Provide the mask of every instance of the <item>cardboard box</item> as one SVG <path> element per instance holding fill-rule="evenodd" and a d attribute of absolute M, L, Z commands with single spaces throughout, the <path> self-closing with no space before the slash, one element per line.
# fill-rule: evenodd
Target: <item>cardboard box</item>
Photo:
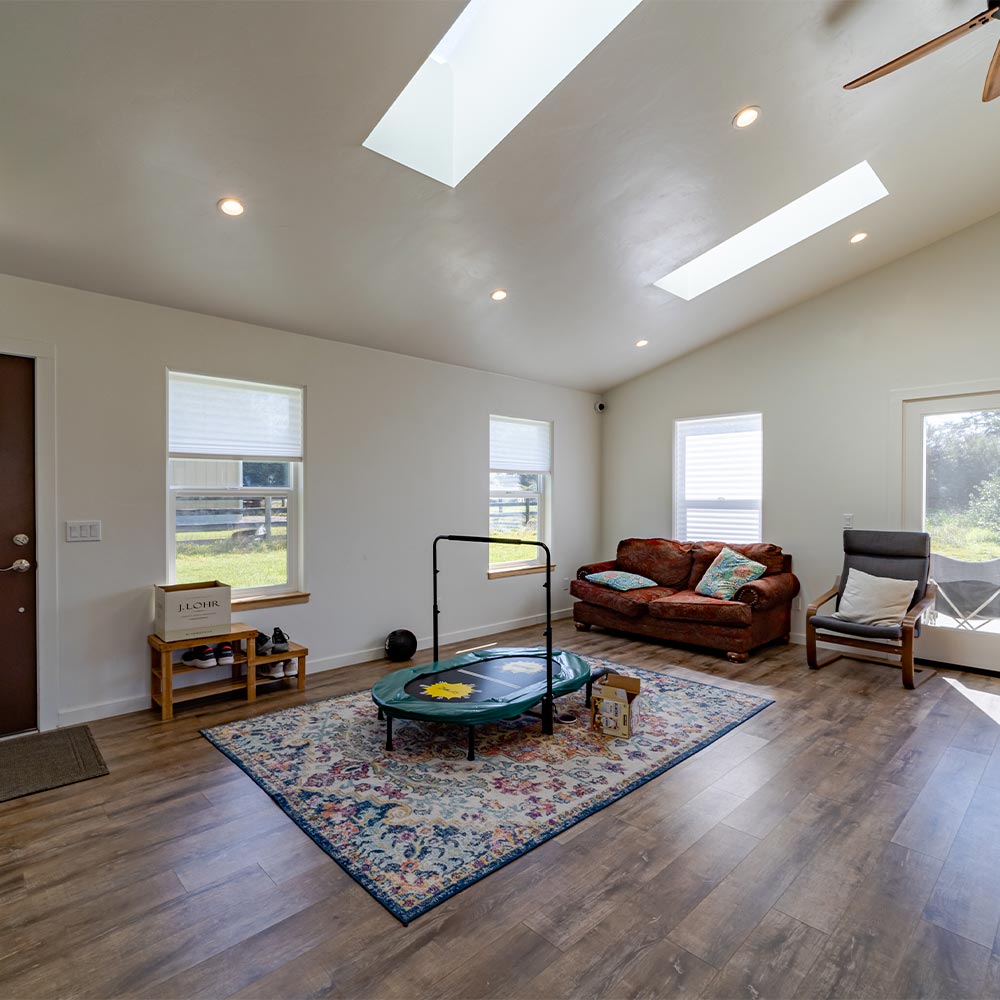
<path fill-rule="evenodd" d="M 154 591 L 155 618 L 154 633 L 166 642 L 200 638 L 227 633 L 231 627 L 231 587 L 216 580 L 195 583 L 164 586 L 155 586 Z"/>
<path fill-rule="evenodd" d="M 602 730 L 606 735 L 629 738 L 633 735 L 638 725 L 640 710 L 639 700 L 641 685 L 640 679 L 611 673 L 594 687 L 592 699 L 592 726 Z"/>

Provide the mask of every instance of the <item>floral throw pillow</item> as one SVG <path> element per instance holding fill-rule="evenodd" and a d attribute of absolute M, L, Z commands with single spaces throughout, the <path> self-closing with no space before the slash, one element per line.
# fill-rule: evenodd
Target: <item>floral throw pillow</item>
<path fill-rule="evenodd" d="M 759 578 L 766 572 L 766 566 L 738 553 L 725 546 L 712 562 L 695 588 L 697 594 L 730 601 L 743 585 Z"/>
<path fill-rule="evenodd" d="M 609 587 L 618 591 L 626 591 L 657 586 L 656 582 L 640 575 L 619 571 L 606 571 L 587 575 L 586 580 L 596 584 Z"/>

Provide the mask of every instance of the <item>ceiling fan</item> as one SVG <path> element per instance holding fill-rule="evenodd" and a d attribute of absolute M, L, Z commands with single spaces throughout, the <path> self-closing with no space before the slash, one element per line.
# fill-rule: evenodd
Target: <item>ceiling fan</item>
<path fill-rule="evenodd" d="M 965 23 L 947 32 L 845 85 L 844 89 L 854 89 L 880 78 L 911 63 L 993 21 L 1000 22 L 1000 0 L 989 0 L 987 10 L 975 16 Z M 1000 44 L 998 44 L 987 73 L 982 100 L 988 102 L 1000 97 Z"/>

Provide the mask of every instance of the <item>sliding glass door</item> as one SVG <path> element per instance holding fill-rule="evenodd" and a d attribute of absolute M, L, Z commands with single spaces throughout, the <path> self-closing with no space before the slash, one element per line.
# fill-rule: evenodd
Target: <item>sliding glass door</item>
<path fill-rule="evenodd" d="M 904 527 L 931 533 L 931 576 L 938 586 L 938 598 L 917 642 L 917 656 L 927 659 L 1000 671 L 1000 392 L 907 401 L 904 405 Z"/>

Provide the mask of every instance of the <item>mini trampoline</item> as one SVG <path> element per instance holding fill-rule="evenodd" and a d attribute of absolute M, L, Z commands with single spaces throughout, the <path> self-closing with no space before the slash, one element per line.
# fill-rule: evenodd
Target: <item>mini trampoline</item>
<path fill-rule="evenodd" d="M 513 544 L 533 545 L 545 551 L 546 648 L 497 648 L 470 651 L 445 660 L 439 660 L 439 638 L 438 573 L 437 546 L 440 541 L 511 544 L 513 540 L 474 536 L 449 535 L 435 537 L 433 548 L 433 643 L 434 663 L 398 670 L 380 679 L 372 688 L 372 698 L 386 724 L 386 750 L 393 750 L 392 731 L 394 718 L 447 723 L 468 727 L 468 760 L 475 760 L 475 726 L 531 714 L 539 716 L 544 734 L 551 735 L 554 730 L 554 699 L 585 687 L 589 707 L 593 681 L 608 673 L 607 668 L 592 672 L 586 661 L 574 653 L 552 649 L 550 551 L 544 543 L 526 541 Z M 541 714 L 530 711 L 541 703 Z"/>

